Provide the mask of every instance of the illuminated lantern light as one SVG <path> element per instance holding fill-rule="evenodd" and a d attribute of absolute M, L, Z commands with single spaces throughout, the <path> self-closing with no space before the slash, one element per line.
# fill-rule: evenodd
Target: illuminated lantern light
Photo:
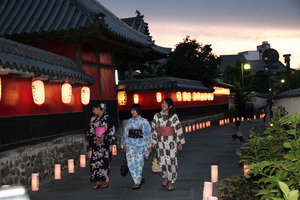
<path fill-rule="evenodd" d="M 244 121 L 244 117 L 241 117 L 241 121 Z"/>
<path fill-rule="evenodd" d="M 249 165 L 248 164 L 244 164 L 244 176 L 246 176 L 250 171 L 250 169 L 245 169 L 249 167 Z"/>
<path fill-rule="evenodd" d="M 247 122 L 248 121 L 251 119 L 247 118 Z"/>
<path fill-rule="evenodd" d="M 91 160 L 92 155 L 92 151 L 89 151 L 89 157 Z"/>
<path fill-rule="evenodd" d="M 188 133 L 189 132 L 188 127 L 189 126 L 185 126 L 185 132 Z"/>
<path fill-rule="evenodd" d="M 197 130 L 196 129 L 195 125 L 192 126 L 193 131 Z"/>
<path fill-rule="evenodd" d="M 230 119 L 228 117 L 227 122 L 228 123 L 230 123 Z"/>
<path fill-rule="evenodd" d="M 197 101 L 197 94 L 198 93 L 194 92 L 193 91 L 192 96 L 193 101 Z"/>
<path fill-rule="evenodd" d="M 182 97 L 183 101 L 187 101 L 188 97 L 187 96 L 187 92 L 183 92 L 182 95 Z"/>
<path fill-rule="evenodd" d="M 159 104 L 162 100 L 162 96 L 161 92 L 157 92 L 156 95 L 156 99 Z"/>
<path fill-rule="evenodd" d="M 196 129 L 199 130 L 199 124 L 197 122 L 196 127 Z"/>
<path fill-rule="evenodd" d="M 205 122 L 202 123 L 202 128 L 205 128 Z"/>
<path fill-rule="evenodd" d="M 211 126 L 211 122 L 209 121 L 208 120 L 209 128 Z"/>
<path fill-rule="evenodd" d="M 55 164 L 54 169 L 54 179 L 57 180 L 61 179 L 61 164 Z"/>
<path fill-rule="evenodd" d="M 41 80 L 37 79 L 32 82 L 32 94 L 35 105 L 36 103 L 39 107 L 40 106 L 45 102 L 45 91 L 44 84 Z"/>
<path fill-rule="evenodd" d="M 253 116 L 254 120 L 256 120 L 256 115 Z"/>
<path fill-rule="evenodd" d="M 220 127 L 222 124 L 220 119 L 219 122 Z"/>
<path fill-rule="evenodd" d="M 64 104 L 69 104 L 71 102 L 72 96 L 72 86 L 67 82 L 66 82 L 62 85 L 61 89 L 61 93 L 62 101 Z"/>
<path fill-rule="evenodd" d="M 124 145 L 121 145 L 121 149 L 124 149 Z"/>
<path fill-rule="evenodd" d="M 127 95 L 125 91 L 119 91 L 117 96 L 119 105 L 124 106 L 127 104 Z"/>
<path fill-rule="evenodd" d="M 218 165 L 211 165 L 211 182 L 213 183 L 218 182 Z"/>
<path fill-rule="evenodd" d="M 189 132 L 193 131 L 192 130 L 192 128 L 190 124 L 189 126 Z"/>
<path fill-rule="evenodd" d="M 204 101 L 204 93 L 200 93 L 200 101 Z"/>
<path fill-rule="evenodd" d="M 197 100 L 200 101 L 201 99 L 201 93 L 199 92 L 197 92 L 196 96 L 197 94 Z"/>
<path fill-rule="evenodd" d="M 82 168 L 86 167 L 86 155 L 80 155 L 80 167 Z"/>
<path fill-rule="evenodd" d="M 237 117 L 237 121 L 239 121 L 239 117 Z"/>
<path fill-rule="evenodd" d="M 235 123 L 235 118 L 233 118 L 233 123 Z"/>
<path fill-rule="evenodd" d="M 133 97 L 134 103 L 137 104 L 139 103 L 139 95 L 138 94 L 134 94 Z"/>
<path fill-rule="evenodd" d="M 209 127 L 208 122 L 206 122 L 206 127 Z"/>
<path fill-rule="evenodd" d="M 31 191 L 39 191 L 39 174 L 37 173 L 33 173 L 31 177 Z"/>
<path fill-rule="evenodd" d="M 117 146 L 116 145 L 112 145 L 112 155 L 117 155 Z"/>
<path fill-rule="evenodd" d="M 208 94 L 206 93 L 204 93 L 204 101 L 207 101 L 208 99 Z"/>
<path fill-rule="evenodd" d="M 207 200 L 208 198 L 208 197 L 212 196 L 213 188 L 213 183 L 211 182 L 204 182 L 203 195 L 203 200 Z"/>
<path fill-rule="evenodd" d="M 202 123 L 199 123 L 199 128 L 202 129 Z"/>
<path fill-rule="evenodd" d="M 81 88 L 81 101 L 83 105 L 87 105 L 90 101 L 90 88 L 86 86 L 85 86 Z"/>
<path fill-rule="evenodd" d="M 187 101 L 191 101 L 192 97 L 191 92 L 188 92 L 187 95 Z"/>
<path fill-rule="evenodd" d="M 68 172 L 71 173 L 75 173 L 74 168 L 74 159 L 68 159 Z"/>
<path fill-rule="evenodd" d="M 182 97 L 181 92 L 178 91 L 176 94 L 177 101 L 182 101 Z"/>
<path fill-rule="evenodd" d="M 214 98 L 213 93 L 208 93 L 207 96 L 208 101 L 213 101 Z"/>

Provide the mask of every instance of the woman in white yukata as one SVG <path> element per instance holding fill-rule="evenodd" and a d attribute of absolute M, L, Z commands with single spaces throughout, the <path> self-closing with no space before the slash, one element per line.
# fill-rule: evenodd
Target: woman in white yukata
<path fill-rule="evenodd" d="M 130 108 L 132 116 L 127 122 L 124 128 L 123 137 L 121 143 L 124 147 L 124 150 L 126 153 L 127 164 L 134 183 L 133 189 L 139 189 L 141 184 L 146 181 L 142 178 L 142 174 L 144 163 L 144 158 L 149 156 L 148 150 L 151 146 L 151 129 L 150 125 L 147 120 L 140 116 L 142 111 L 140 104 L 133 104 Z"/>
<path fill-rule="evenodd" d="M 178 117 L 175 113 L 174 104 L 171 98 L 165 98 L 163 101 L 161 106 L 162 110 L 161 112 L 155 114 L 151 125 L 152 131 L 152 148 L 156 149 L 159 163 L 161 170 L 160 175 L 162 176 L 163 180 L 162 186 L 165 187 L 168 185 L 167 190 L 170 191 L 174 190 L 173 185 L 177 178 L 178 163 L 177 160 L 177 149 L 181 151 L 183 147 L 182 146 L 185 142 L 182 127 Z"/>

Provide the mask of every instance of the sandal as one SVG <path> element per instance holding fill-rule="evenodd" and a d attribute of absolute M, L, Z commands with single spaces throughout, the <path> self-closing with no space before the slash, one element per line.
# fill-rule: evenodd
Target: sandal
<path fill-rule="evenodd" d="M 137 190 L 138 189 L 140 188 L 140 185 L 135 185 L 137 184 L 133 185 L 133 189 Z"/>
<path fill-rule="evenodd" d="M 97 183 L 93 185 L 92 189 L 97 189 L 102 185 L 98 183 Z"/>
<path fill-rule="evenodd" d="M 173 191 L 174 189 L 173 185 L 169 184 L 167 190 L 169 191 Z"/>
<path fill-rule="evenodd" d="M 164 179 L 162 185 L 164 187 L 166 187 L 169 181 L 166 179 Z"/>
<path fill-rule="evenodd" d="M 102 188 L 106 188 L 110 185 L 106 182 L 102 184 L 101 186 Z"/>
<path fill-rule="evenodd" d="M 140 184 L 141 186 L 144 182 L 145 184 L 145 179 L 143 177 L 140 182 Z"/>

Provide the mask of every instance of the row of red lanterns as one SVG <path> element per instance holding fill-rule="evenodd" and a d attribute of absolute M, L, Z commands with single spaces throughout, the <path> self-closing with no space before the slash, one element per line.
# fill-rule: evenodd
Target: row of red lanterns
<path fill-rule="evenodd" d="M 32 83 L 32 92 L 34 103 L 40 106 L 45 102 L 45 89 L 43 81 L 42 81 L 39 79 L 35 79 Z M 72 98 L 72 86 L 70 83 L 66 82 L 61 86 L 61 97 L 62 101 L 64 104 L 68 104 L 71 102 Z M 90 101 L 90 88 L 86 86 L 83 86 L 81 89 L 81 100 L 82 104 L 87 105 Z"/>

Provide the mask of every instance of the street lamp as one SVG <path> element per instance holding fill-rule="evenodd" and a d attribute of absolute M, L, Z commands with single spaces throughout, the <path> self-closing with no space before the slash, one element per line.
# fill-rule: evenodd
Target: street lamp
<path fill-rule="evenodd" d="M 244 85 L 244 76 L 243 78 L 244 74 L 244 68 L 246 70 L 250 69 L 250 64 L 248 63 L 242 63 L 241 66 L 242 80 L 242 88 Z"/>

